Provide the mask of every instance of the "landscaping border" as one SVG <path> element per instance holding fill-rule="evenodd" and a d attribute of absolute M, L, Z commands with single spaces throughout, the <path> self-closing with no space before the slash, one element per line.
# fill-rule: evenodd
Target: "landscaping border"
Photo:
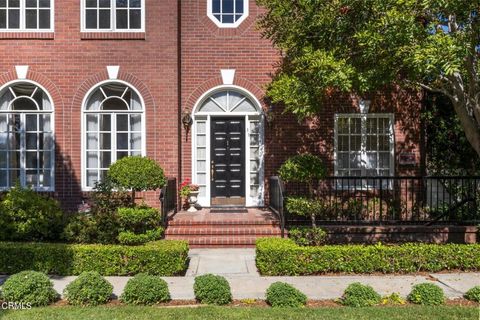
<path fill-rule="evenodd" d="M 302 247 L 295 244 L 291 239 L 269 238 L 261 238 L 256 241 L 256 262 L 259 272 L 266 276 L 286 276 L 309 275 L 331 273 L 345 273 L 366 274 L 379 272 L 384 274 L 393 273 L 435 272 L 451 270 L 474 271 L 480 270 L 480 244 L 444 244 L 440 245 L 434 244 L 420 244 L 416 243 L 397 245 L 330 245 L 314 247 Z"/>
<path fill-rule="evenodd" d="M 70 275 L 78 275 L 86 271 L 96 271 L 105 276 L 124 276 L 145 273 L 162 276 L 171 276 L 183 274 L 186 270 L 188 265 L 188 255 L 189 247 L 187 241 L 162 240 L 139 246 L 104 245 L 90 245 L 43 243 L 24 243 L 0 242 L 0 274 L 13 274 L 25 270 L 34 270 L 53 275 L 65 276 Z"/>

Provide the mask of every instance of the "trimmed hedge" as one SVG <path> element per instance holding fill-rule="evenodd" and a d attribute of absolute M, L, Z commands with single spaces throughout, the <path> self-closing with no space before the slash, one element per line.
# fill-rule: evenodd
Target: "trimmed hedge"
<path fill-rule="evenodd" d="M 373 306 L 380 303 L 382 297 L 370 286 L 356 282 L 349 285 L 345 290 L 343 295 L 341 299 L 341 303 L 346 306 L 355 307 L 364 307 Z"/>
<path fill-rule="evenodd" d="M 231 302 L 232 300 L 231 288 L 227 280 L 222 276 L 210 274 L 204 274 L 206 275 L 196 276 L 194 283 L 194 291 L 195 297 L 199 302 L 203 304 L 220 305 L 225 305 Z"/>
<path fill-rule="evenodd" d="M 421 284 L 414 285 L 410 293 L 407 298 L 411 302 L 416 304 L 434 306 L 443 304 L 445 302 L 445 298 L 443 290 L 435 284 L 431 283 L 419 283 Z"/>
<path fill-rule="evenodd" d="M 139 274 L 132 278 L 129 279 L 120 298 L 121 301 L 127 304 L 140 305 L 151 305 L 157 303 L 169 301 L 171 298 L 167 282 L 160 277 L 144 274 Z"/>
<path fill-rule="evenodd" d="M 376 272 L 389 273 L 410 273 L 422 271 L 433 272 L 447 270 L 480 271 L 480 244 L 467 245 L 457 244 L 446 244 L 442 245 L 428 244 L 380 245 L 332 245 L 316 247 L 301 247 L 295 244 L 291 239 L 271 238 L 257 239 L 256 248 L 256 264 L 261 274 L 270 276 L 299 275 L 306 275 L 328 273 L 372 273 Z"/>
<path fill-rule="evenodd" d="M 23 271 L 14 275 L 13 275 L 7 279 L 1 288 L 2 296 L 4 300 L 9 302 L 29 304 L 32 306 L 46 306 L 54 302 L 59 297 L 58 293 L 54 290 L 52 281 L 48 277 L 48 276 L 42 273 L 34 271 Z"/>
<path fill-rule="evenodd" d="M 289 284 L 281 282 L 275 282 L 267 289 L 266 294 L 266 299 L 267 303 L 274 307 L 301 307 L 307 304 L 307 296 L 299 290 Z"/>
<path fill-rule="evenodd" d="M 73 281 L 67 285 L 63 292 L 65 298 L 69 304 L 79 306 L 95 306 L 107 303 L 111 298 L 113 291 L 113 286 L 97 272 L 84 272 Z"/>
<path fill-rule="evenodd" d="M 170 276 L 182 274 L 187 267 L 189 244 L 184 241 L 175 241 L 163 240 L 141 246 L 95 245 L 57 244 L 33 243 L 12 243 L 0 242 L 0 274 L 13 274 L 25 270 L 33 270 L 56 275 L 77 275 L 87 271 L 96 271 L 105 276 L 119 276 L 134 275 L 140 273 L 163 276 Z"/>

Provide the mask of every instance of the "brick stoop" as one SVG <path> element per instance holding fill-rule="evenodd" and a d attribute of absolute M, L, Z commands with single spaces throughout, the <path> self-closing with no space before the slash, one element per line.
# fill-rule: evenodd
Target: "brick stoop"
<path fill-rule="evenodd" d="M 247 213 L 237 214 L 227 213 L 211 213 L 207 208 L 196 213 L 181 212 L 176 214 L 169 222 L 169 225 L 166 231 L 166 239 L 187 240 L 191 248 L 220 248 L 224 247 L 243 248 L 254 247 L 256 239 L 262 237 L 281 237 L 281 232 L 277 218 L 269 211 L 258 209 L 249 209 Z"/>

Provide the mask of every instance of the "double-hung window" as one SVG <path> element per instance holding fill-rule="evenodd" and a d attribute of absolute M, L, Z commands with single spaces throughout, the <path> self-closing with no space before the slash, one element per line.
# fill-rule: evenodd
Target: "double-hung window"
<path fill-rule="evenodd" d="M 144 31 L 145 10 L 145 0 L 82 0 L 82 31 L 90 32 L 91 31 L 105 31 L 134 32 L 140 32 Z"/>
<path fill-rule="evenodd" d="M 379 176 L 384 177 L 393 176 L 394 172 L 394 123 L 393 114 L 337 114 L 335 117 L 335 174 L 340 177 Z"/>
<path fill-rule="evenodd" d="M 0 0 L 0 31 L 31 31 L 36 32 L 40 31 L 44 32 L 53 31 L 54 11 L 54 0 Z"/>

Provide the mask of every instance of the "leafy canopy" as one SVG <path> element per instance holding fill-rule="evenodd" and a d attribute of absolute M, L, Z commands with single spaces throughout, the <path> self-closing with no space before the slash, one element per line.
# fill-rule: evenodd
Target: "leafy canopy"
<path fill-rule="evenodd" d="M 124 188 L 133 190 L 134 191 L 140 191 L 155 190 L 161 188 L 166 184 L 166 180 L 163 169 L 153 160 L 146 157 L 134 156 L 130 157 L 126 157 L 119 160 L 110 166 L 108 174 L 109 178 L 116 184 Z"/>
<path fill-rule="evenodd" d="M 464 110 L 478 109 L 478 56 L 477 49 L 480 42 L 479 1 L 449 0 L 257 0 L 258 4 L 266 7 L 266 12 L 259 23 L 265 37 L 271 40 L 283 53 L 283 63 L 268 90 L 268 94 L 273 103 L 281 103 L 301 119 L 315 114 L 326 97 L 334 91 L 355 93 L 360 95 L 380 89 L 393 83 L 418 86 L 448 95 L 452 100 L 457 100 Z M 466 118 L 461 123 L 465 127 L 468 122 Z M 478 123 L 476 130 L 480 132 Z"/>

